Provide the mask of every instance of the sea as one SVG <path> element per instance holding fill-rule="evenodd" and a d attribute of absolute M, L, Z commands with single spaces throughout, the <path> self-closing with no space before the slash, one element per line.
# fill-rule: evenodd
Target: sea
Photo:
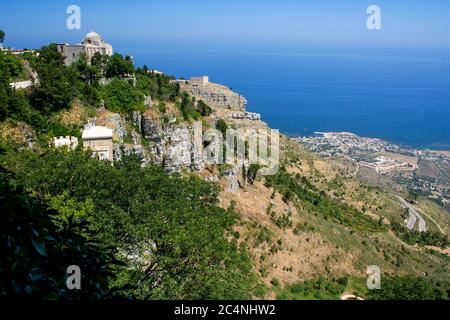
<path fill-rule="evenodd" d="M 248 99 L 247 111 L 262 113 L 262 119 L 271 126 L 290 136 L 309 136 L 315 132 L 340 131 L 352 132 L 361 136 L 379 138 L 408 147 L 444 150 L 450 150 L 450 50 L 435 48 L 339 48 L 322 46 L 314 48 L 305 47 L 282 49 L 259 50 L 223 48 L 219 50 L 190 50 L 186 49 L 166 50 L 122 48 L 131 53 L 137 65 L 144 65 L 174 76 L 188 78 L 207 74 L 212 82 L 225 84 Z"/>

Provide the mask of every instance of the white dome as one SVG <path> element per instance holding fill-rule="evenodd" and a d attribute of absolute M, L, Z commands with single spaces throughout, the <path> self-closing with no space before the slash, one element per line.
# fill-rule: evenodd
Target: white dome
<path fill-rule="evenodd" d="M 84 41 L 87 42 L 91 43 L 94 42 L 102 41 L 102 39 L 100 35 L 95 32 L 91 31 L 93 32 L 88 33 L 85 37 Z"/>

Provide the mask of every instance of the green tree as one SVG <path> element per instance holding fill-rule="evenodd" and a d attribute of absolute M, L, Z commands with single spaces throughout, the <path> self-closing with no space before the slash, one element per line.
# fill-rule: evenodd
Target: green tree
<path fill-rule="evenodd" d="M 180 107 L 182 114 L 185 120 L 192 118 L 196 120 L 198 120 L 200 116 L 200 114 L 197 110 L 195 106 L 195 102 L 194 97 L 191 98 L 187 93 L 183 93 L 182 99 Z"/>
<path fill-rule="evenodd" d="M 127 81 L 114 78 L 109 85 L 104 86 L 99 89 L 100 95 L 105 101 L 106 108 L 114 112 L 124 113 L 128 113 L 133 110 L 138 110 L 144 108 L 144 95 L 141 90 L 135 87 Z"/>
<path fill-rule="evenodd" d="M 0 244 L 0 297 L 30 297 L 40 299 L 102 299 L 109 296 L 108 281 L 115 263 L 113 256 L 115 249 L 101 249 L 92 239 L 92 234 L 83 216 L 67 215 L 68 220 L 54 223 L 60 219 L 60 212 L 48 208 L 38 199 L 25 193 L 20 185 L 11 186 L 10 180 L 14 180 L 13 174 L 0 167 Z M 76 264 L 82 269 L 82 290 L 69 291 L 66 285 L 67 267 Z"/>
<path fill-rule="evenodd" d="M 127 257 L 127 267 L 116 271 L 117 279 L 111 283 L 112 287 L 125 296 L 131 295 L 143 299 L 250 299 L 258 285 L 246 249 L 231 235 L 238 216 L 234 210 L 223 210 L 218 205 L 218 190 L 215 185 L 206 182 L 195 176 L 188 177 L 168 176 L 160 167 L 141 168 L 139 161 L 126 159 L 113 167 L 107 163 L 91 158 L 90 154 L 80 150 L 71 152 L 61 149 L 52 149 L 39 154 L 23 151 L 5 158 L 5 163 L 15 172 L 17 181 L 24 184 L 41 199 L 56 199 L 57 209 L 63 212 L 71 212 L 73 207 L 85 212 L 86 204 L 92 204 L 91 221 L 96 240 L 105 248 L 116 247 L 121 257 Z M 61 207 L 69 203 L 69 209 Z"/>
<path fill-rule="evenodd" d="M 57 50 L 56 45 L 52 44 L 41 49 L 39 56 L 35 64 L 35 68 L 38 73 L 40 81 L 40 85 L 34 88 L 31 98 L 32 105 L 37 109 L 47 114 L 64 109 L 69 107 L 71 101 L 74 96 L 74 92 L 73 92 L 77 77 L 67 69 L 64 64 L 64 58 Z"/>
<path fill-rule="evenodd" d="M 19 115 L 26 104 L 25 95 L 12 89 L 10 83 L 13 79 L 21 74 L 23 70 L 20 60 L 16 57 L 8 53 L 0 52 L 0 122 L 11 116 L 15 117 Z"/>
<path fill-rule="evenodd" d="M 5 37 L 5 33 L 4 31 L 0 29 L 0 43 L 1 45 L 4 41 Z"/>
<path fill-rule="evenodd" d="M 132 61 L 130 57 L 126 56 L 125 58 L 121 55 L 117 53 L 108 59 L 106 67 L 106 77 L 111 78 L 119 76 L 125 76 L 130 75 L 134 73 L 134 66 Z"/>
<path fill-rule="evenodd" d="M 212 108 L 205 103 L 204 101 L 200 100 L 199 102 L 198 100 L 197 108 L 199 112 L 202 116 L 209 116 L 212 112 Z"/>
<path fill-rule="evenodd" d="M 0 52 L 0 70 L 9 80 L 13 80 L 14 78 L 19 76 L 22 74 L 23 70 L 22 62 L 15 56 L 9 53 L 5 52 Z"/>
<path fill-rule="evenodd" d="M 109 56 L 107 55 L 103 55 L 97 52 L 94 55 L 91 59 L 91 66 L 96 69 L 99 74 L 104 75 L 106 74 L 107 67 L 109 59 Z"/>

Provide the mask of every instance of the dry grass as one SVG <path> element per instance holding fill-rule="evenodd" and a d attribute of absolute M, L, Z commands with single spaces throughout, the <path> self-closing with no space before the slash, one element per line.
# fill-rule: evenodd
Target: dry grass
<path fill-rule="evenodd" d="M 63 124 L 67 126 L 81 126 L 86 123 L 88 117 L 86 108 L 79 103 L 80 102 L 74 102 L 69 110 L 61 112 L 57 117 L 57 120 Z"/>
<path fill-rule="evenodd" d="M 33 140 L 35 139 L 34 134 L 31 128 L 26 124 L 22 122 L 15 123 L 11 121 L 7 121 L 0 124 L 0 137 L 4 140 L 14 144 L 15 145 L 23 147 L 28 146 L 27 139 L 32 138 Z"/>

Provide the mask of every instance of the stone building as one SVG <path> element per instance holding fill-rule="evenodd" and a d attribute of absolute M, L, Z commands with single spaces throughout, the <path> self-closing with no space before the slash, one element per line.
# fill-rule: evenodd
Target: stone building
<path fill-rule="evenodd" d="M 239 94 L 234 92 L 228 87 L 218 84 L 210 82 L 208 76 L 203 76 L 199 77 L 193 77 L 188 80 L 173 80 L 173 83 L 178 83 L 182 92 L 187 92 L 194 96 L 199 100 L 202 100 L 212 107 L 219 108 L 223 108 L 240 111 L 244 110 L 247 103 L 247 99 Z"/>
<path fill-rule="evenodd" d="M 99 159 L 104 160 L 113 161 L 113 130 L 105 127 L 99 126 L 93 126 L 83 131 L 82 136 L 83 142 L 83 146 L 93 151 L 93 153 L 99 157 Z"/>
<path fill-rule="evenodd" d="M 58 52 L 62 53 L 65 58 L 65 64 L 70 65 L 75 62 L 79 60 L 81 54 L 85 54 L 89 64 L 94 55 L 97 53 L 104 55 L 112 56 L 113 52 L 112 46 L 104 41 L 98 33 L 91 32 L 86 35 L 81 44 L 72 45 L 68 44 L 58 44 L 57 46 Z"/>
<path fill-rule="evenodd" d="M 191 77 L 189 81 L 192 85 L 203 86 L 207 85 L 209 82 L 209 77 L 207 76 L 202 76 L 200 77 Z"/>

